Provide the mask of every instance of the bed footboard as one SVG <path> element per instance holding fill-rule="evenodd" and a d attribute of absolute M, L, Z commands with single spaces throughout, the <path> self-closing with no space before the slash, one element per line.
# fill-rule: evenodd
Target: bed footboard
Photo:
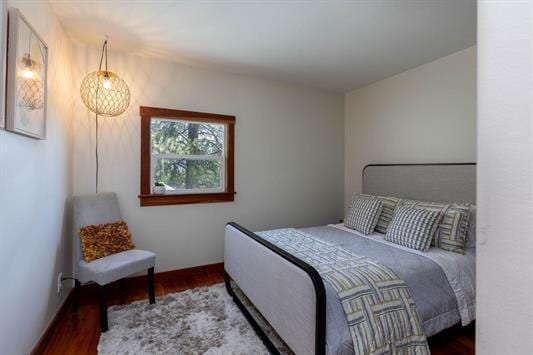
<path fill-rule="evenodd" d="M 326 298 L 324 285 L 322 279 L 316 270 L 306 263 L 233 222 L 226 225 L 225 238 L 225 255 L 224 260 L 225 280 L 228 291 L 247 318 L 271 351 L 275 350 L 264 333 L 231 289 L 230 280 L 234 281 L 255 307 L 276 331 L 290 348 L 297 354 L 325 354 L 326 314 Z"/>

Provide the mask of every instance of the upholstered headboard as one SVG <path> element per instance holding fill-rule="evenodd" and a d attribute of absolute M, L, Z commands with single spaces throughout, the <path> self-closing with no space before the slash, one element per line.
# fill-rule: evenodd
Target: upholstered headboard
<path fill-rule="evenodd" d="M 428 201 L 449 202 L 462 202 L 475 204 L 476 198 L 476 163 L 430 163 L 428 164 L 368 164 L 363 170 L 363 193 L 375 195 L 384 195 Z"/>

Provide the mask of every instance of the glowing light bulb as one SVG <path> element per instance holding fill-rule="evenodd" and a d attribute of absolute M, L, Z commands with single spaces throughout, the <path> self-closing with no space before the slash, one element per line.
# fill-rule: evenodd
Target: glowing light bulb
<path fill-rule="evenodd" d="M 31 54 L 27 53 L 23 56 L 22 61 L 22 69 L 21 74 L 23 78 L 28 79 L 34 79 L 37 75 L 36 71 L 35 73 L 34 60 L 33 62 L 29 55 Z"/>
<path fill-rule="evenodd" d="M 110 80 L 109 77 L 104 77 L 103 82 L 103 88 L 108 90 L 111 89 L 112 85 Z"/>
<path fill-rule="evenodd" d="M 22 72 L 23 77 L 27 79 L 32 79 L 34 76 L 34 72 L 31 67 L 25 67 Z"/>

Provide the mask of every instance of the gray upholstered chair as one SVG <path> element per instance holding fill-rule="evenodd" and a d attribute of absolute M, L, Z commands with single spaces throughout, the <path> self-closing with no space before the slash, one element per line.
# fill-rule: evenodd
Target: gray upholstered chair
<path fill-rule="evenodd" d="M 78 232 L 80 228 L 90 225 L 110 223 L 122 220 L 116 193 L 100 193 L 98 194 L 78 196 L 73 197 L 73 207 L 74 251 L 76 259 L 75 276 L 74 305 L 73 309 L 77 309 L 81 283 L 93 281 L 99 285 L 100 293 L 100 314 L 101 328 L 102 332 L 108 331 L 107 312 L 107 285 L 113 282 L 143 271 L 148 270 L 148 287 L 150 304 L 155 303 L 154 282 L 154 276 L 155 254 L 149 251 L 135 249 L 107 256 L 88 263 L 84 261 Z"/>

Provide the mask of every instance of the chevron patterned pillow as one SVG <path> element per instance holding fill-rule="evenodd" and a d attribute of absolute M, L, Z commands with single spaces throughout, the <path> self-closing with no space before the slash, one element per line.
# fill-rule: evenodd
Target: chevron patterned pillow
<path fill-rule="evenodd" d="M 382 210 L 382 201 L 378 199 L 372 199 L 361 197 L 356 197 L 352 202 L 344 223 L 346 227 L 353 229 L 367 235 L 373 231 L 377 223 Z"/>
<path fill-rule="evenodd" d="M 385 236 L 385 240 L 407 247 L 425 252 L 429 250 L 433 236 L 442 218 L 442 212 L 437 210 L 421 209 L 410 207 L 400 207 L 397 211 L 390 224 Z"/>
<path fill-rule="evenodd" d="M 380 233 L 385 234 L 397 208 L 401 200 L 400 198 L 389 196 L 377 196 L 377 198 L 381 200 L 383 204 L 383 208 L 381 213 L 377 224 L 375 230 Z"/>

